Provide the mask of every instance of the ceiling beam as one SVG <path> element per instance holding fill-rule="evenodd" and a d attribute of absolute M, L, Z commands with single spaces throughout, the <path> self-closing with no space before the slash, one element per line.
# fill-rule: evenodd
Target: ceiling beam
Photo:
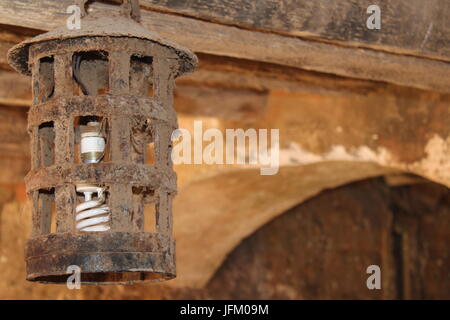
<path fill-rule="evenodd" d="M 293 92 L 315 93 L 327 96 L 336 96 L 345 94 L 346 92 L 366 94 L 369 92 L 378 90 L 387 85 L 382 83 L 352 79 L 296 69 L 294 68 L 253 61 L 199 54 L 200 64 L 196 72 L 180 78 L 177 81 L 178 86 L 175 92 L 179 94 L 194 91 L 200 95 L 199 90 L 204 87 L 211 99 L 218 99 L 212 96 L 215 91 L 219 98 L 224 96 L 219 93 L 224 92 L 231 95 L 235 92 L 235 96 L 252 96 L 258 93 L 266 93 L 271 90 L 285 90 Z M 4 55 L 12 44 L 0 41 L 0 105 L 29 107 L 31 103 L 31 79 L 6 68 Z M 208 113 L 224 112 L 223 106 L 216 101 L 203 111 Z M 196 113 L 202 112 L 195 107 Z M 255 93 L 245 93 L 251 90 Z M 196 90 L 192 87 L 201 87 Z M 228 113 L 236 108 L 231 108 Z M 217 110 L 213 106 L 217 105 Z"/>
<path fill-rule="evenodd" d="M 446 62 L 367 49 L 347 47 L 275 34 L 241 29 L 230 26 L 207 22 L 187 17 L 144 10 L 142 14 L 142 20 L 145 27 L 192 49 L 197 52 L 265 62 L 297 68 L 361 79 L 387 82 L 424 89 L 428 89 L 445 92 L 450 92 L 450 65 Z M 0 1 L 0 23 L 44 30 L 48 30 L 65 24 L 67 6 L 72 4 L 71 0 L 54 1 L 50 0 L 36 0 L 31 2 L 23 0 Z M 93 3 L 93 10 L 99 9 L 115 11 L 118 7 L 111 5 Z"/>
<path fill-rule="evenodd" d="M 31 103 L 31 86 L 30 79 L 13 71 L 0 70 L 0 105 L 8 106 L 29 107 Z"/>
<path fill-rule="evenodd" d="M 8 66 L 7 59 L 7 53 L 10 48 L 14 45 L 14 43 L 4 42 L 5 41 L 0 41 L 0 65 L 2 65 L 2 67 L 7 66 Z"/>
<path fill-rule="evenodd" d="M 450 60 L 450 47 L 441 44 L 450 42 L 450 2 L 446 0 L 386 0 L 382 1 L 364 0 L 343 1 L 313 0 L 207 0 L 140 0 L 141 6 L 149 9 L 192 17 L 211 22 L 291 36 L 301 37 L 305 39 L 322 40 L 354 47 L 362 47 L 445 60 Z M 381 12 L 381 30 L 370 30 L 366 24 L 368 17 L 367 8 L 374 4 L 379 5 Z"/>

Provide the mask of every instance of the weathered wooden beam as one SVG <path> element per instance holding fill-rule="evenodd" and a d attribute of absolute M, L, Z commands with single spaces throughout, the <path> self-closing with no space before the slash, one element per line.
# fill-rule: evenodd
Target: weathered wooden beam
<path fill-rule="evenodd" d="M 318 0 L 313 1 L 303 0 L 207 0 L 141 0 L 141 5 L 149 9 L 178 14 L 197 18 L 207 21 L 236 26 L 243 28 L 267 31 L 281 34 L 313 39 L 320 39 L 356 47 L 364 47 L 428 57 L 446 60 L 450 60 L 450 47 L 441 44 L 450 42 L 450 22 L 448 18 L 450 14 L 450 3 L 445 0 L 387 0 L 375 2 L 371 0 L 340 1 Z M 369 16 L 366 9 L 373 4 L 379 5 L 381 12 L 381 30 L 369 30 L 365 24 Z"/>
<path fill-rule="evenodd" d="M 27 126 L 27 110 L 22 108 L 15 108 L 0 106 L 0 184 L 6 184 L 19 183 L 23 181 L 23 178 L 29 169 L 30 165 L 30 161 L 29 157 L 30 153 L 29 141 L 29 137 L 26 130 Z"/>
<path fill-rule="evenodd" d="M 176 83 L 180 84 L 199 85 L 213 87 L 246 90 L 264 91 L 278 89 L 283 89 L 293 91 L 311 92 L 327 94 L 334 94 L 338 91 L 342 91 L 349 90 L 353 92 L 356 90 L 366 90 L 377 86 L 377 83 L 360 80 L 352 79 L 303 70 L 295 68 L 256 61 L 245 60 L 204 54 L 198 53 L 200 64 L 195 73 L 179 78 Z M 6 56 L 8 50 L 17 43 L 1 41 L 2 37 L 0 33 L 0 68 L 7 69 L 11 69 L 7 63 Z M 18 89 L 21 93 L 29 89 L 21 88 L 24 81 L 22 77 Z M 18 78 L 9 74 L 11 81 Z M 4 97 L 0 88 L 0 101 Z M 13 92 L 7 94 L 13 96 Z M 30 105 L 27 101 L 26 106 Z M 7 77 L 3 74 L 3 78 Z"/>
<path fill-rule="evenodd" d="M 12 71 L 0 71 L 0 105 L 11 106 L 16 106 L 29 107 L 31 104 L 31 86 L 29 78 Z"/>
<path fill-rule="evenodd" d="M 245 89 L 250 89 L 258 91 L 264 91 L 278 89 L 282 89 L 292 91 L 298 91 L 320 93 L 325 95 L 348 91 L 354 92 L 358 91 L 365 92 L 369 89 L 373 89 L 380 86 L 379 82 L 361 80 L 342 77 L 284 66 L 261 62 L 225 57 L 202 54 L 198 54 L 200 62 L 197 70 L 192 74 L 183 77 L 178 80 L 178 83 L 193 83 L 224 88 Z"/>
<path fill-rule="evenodd" d="M 175 92 L 175 108 L 180 118 L 187 117 L 201 118 L 204 117 L 212 119 L 228 119 L 233 120 L 252 119 L 260 116 L 264 114 L 267 103 L 268 92 L 256 92 L 251 90 L 239 89 L 213 88 L 185 85 L 179 85 Z"/>
<path fill-rule="evenodd" d="M 251 97 L 272 90 L 281 89 L 296 92 L 315 93 L 323 95 L 341 95 L 347 92 L 359 92 L 363 94 L 376 90 L 387 85 L 375 82 L 351 79 L 301 70 L 294 68 L 253 61 L 244 60 L 200 54 L 200 64 L 196 72 L 177 80 L 178 87 L 175 92 L 179 99 L 186 101 L 189 92 L 191 92 L 189 107 L 184 110 L 200 114 L 222 114 L 226 111 L 227 115 L 235 111 L 241 106 L 245 105 Z M 0 104 L 28 107 L 31 103 L 31 94 L 30 79 L 12 71 L 0 70 Z M 227 102 L 231 99 L 225 99 L 222 93 L 234 97 L 240 97 L 244 100 L 239 102 L 232 98 L 235 103 L 226 103 L 226 108 L 223 101 Z M 204 106 L 205 110 L 199 110 L 200 106 Z M 223 103 L 217 103 L 221 98 Z M 0 40 L 0 49 L 3 43 Z M 10 44 L 3 46 L 9 48 Z M 0 63 L 0 67 L 6 66 Z"/>
<path fill-rule="evenodd" d="M 296 92 L 300 92 L 319 93 L 325 95 L 331 95 L 342 94 L 346 92 L 359 92 L 363 93 L 385 85 L 378 82 L 359 80 L 303 70 L 296 68 L 255 61 L 246 60 L 217 56 L 202 54 L 198 54 L 200 62 L 196 72 L 178 79 L 177 83 L 230 89 L 264 91 L 280 89 Z"/>
<path fill-rule="evenodd" d="M 265 62 L 355 78 L 388 82 L 408 86 L 446 92 L 450 92 L 450 80 L 447 75 L 450 71 L 450 65 L 445 62 L 366 49 L 340 46 L 314 41 L 307 41 L 294 37 L 262 32 L 251 31 L 190 18 L 182 16 L 164 14 L 150 11 L 143 11 L 142 20 L 145 27 L 158 33 L 163 36 L 174 40 L 198 52 Z M 11 0 L 9 1 L 0 1 L 0 23 L 23 26 L 37 29 L 48 30 L 64 24 L 67 17 L 66 10 L 67 6 L 73 3 L 69 0 L 54 1 L 48 0 L 38 0 L 31 2 L 23 0 Z M 117 6 L 93 3 L 92 10 L 117 10 Z"/>
<path fill-rule="evenodd" d="M 195 82 L 189 82 L 185 82 L 178 86 L 175 92 L 175 106 L 178 113 L 182 116 L 206 116 L 219 118 L 238 119 L 252 115 L 256 116 L 262 112 L 266 102 L 267 93 L 241 88 L 205 87 L 203 83 Z M 28 108 L 31 104 L 31 90 L 30 79 L 26 77 L 10 71 L 0 71 L 0 105 L 24 107 Z M 236 74 L 234 77 L 239 78 Z M 0 127 L 0 135 L 2 132 Z"/>
<path fill-rule="evenodd" d="M 12 70 L 12 67 L 9 66 L 7 60 L 7 53 L 9 49 L 18 43 L 36 35 L 42 32 L 42 31 L 20 27 L 15 26 L 1 25 L 0 23 L 0 68 L 4 69 L 8 69 Z"/>
<path fill-rule="evenodd" d="M 2 65 L 2 67 L 6 67 L 8 65 L 7 60 L 7 53 L 10 48 L 15 44 L 13 43 L 12 43 L 0 41 L 0 65 Z"/>
<path fill-rule="evenodd" d="M 29 150 L 28 135 L 26 130 L 27 124 L 27 110 L 20 108 L 13 108 L 2 106 L 0 106 L 0 116 L 1 120 L 0 125 L 0 150 L 14 150 L 14 154 L 25 155 L 29 155 Z"/>

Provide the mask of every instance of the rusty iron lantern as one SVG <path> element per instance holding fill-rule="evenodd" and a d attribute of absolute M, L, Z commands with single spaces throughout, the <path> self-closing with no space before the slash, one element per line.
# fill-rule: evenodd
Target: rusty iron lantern
<path fill-rule="evenodd" d="M 175 242 L 172 236 L 172 200 L 176 193 L 176 175 L 172 168 L 171 153 L 171 134 L 177 127 L 177 117 L 173 107 L 173 93 L 176 77 L 193 71 L 198 59 L 192 52 L 145 29 L 140 23 L 139 5 L 137 0 L 123 0 L 119 10 L 105 14 L 100 11 L 86 13 L 84 6 L 86 1 L 80 0 L 83 10 L 81 29 L 69 30 L 65 27 L 44 34 L 23 42 L 11 49 L 8 55 L 9 63 L 19 72 L 32 76 L 33 103 L 28 114 L 28 130 L 31 137 L 32 167 L 26 178 L 27 193 L 32 202 L 32 233 L 26 248 L 27 280 L 48 283 L 66 283 L 68 276 L 68 266 L 78 266 L 81 270 L 81 284 L 126 284 L 168 280 L 176 277 L 175 256 Z M 147 205 L 154 208 L 155 232 L 144 231 L 144 209 Z"/>

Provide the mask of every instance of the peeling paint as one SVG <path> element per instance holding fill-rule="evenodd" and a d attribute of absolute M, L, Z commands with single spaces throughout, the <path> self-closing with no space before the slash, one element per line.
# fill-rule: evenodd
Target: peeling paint
<path fill-rule="evenodd" d="M 421 160 L 406 166 L 406 169 L 421 175 L 425 177 L 450 187 L 450 135 L 445 139 L 438 135 L 434 135 L 427 143 L 424 149 L 427 156 Z"/>
<path fill-rule="evenodd" d="M 321 154 L 315 154 L 304 149 L 298 144 L 294 142 L 290 142 L 289 148 L 280 150 L 280 165 L 285 166 L 303 164 L 308 164 L 327 161 L 355 161 L 370 162 L 387 163 L 391 157 L 391 156 L 387 149 L 383 148 L 379 148 L 375 151 L 366 146 L 362 146 L 348 149 L 343 145 L 333 145 L 327 153 Z"/>
<path fill-rule="evenodd" d="M 381 147 L 374 150 L 366 146 L 362 146 L 350 148 L 343 145 L 333 145 L 328 152 L 321 154 L 317 154 L 307 151 L 295 142 L 291 142 L 288 148 L 280 150 L 280 166 L 288 166 L 303 165 L 328 161 L 345 161 L 374 162 L 380 165 L 388 167 L 395 168 L 422 176 L 428 179 L 445 185 L 450 187 L 450 136 L 445 139 L 440 136 L 435 134 L 427 143 L 424 149 L 426 157 L 418 161 L 411 164 L 404 163 L 397 160 L 388 149 Z"/>

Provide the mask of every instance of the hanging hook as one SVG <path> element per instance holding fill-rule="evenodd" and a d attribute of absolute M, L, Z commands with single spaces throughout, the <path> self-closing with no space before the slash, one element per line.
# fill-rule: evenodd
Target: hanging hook
<path fill-rule="evenodd" d="M 86 2 L 89 0 L 75 0 L 75 5 L 79 7 L 81 12 L 81 17 L 85 17 L 87 15 L 86 8 Z"/>
<path fill-rule="evenodd" d="M 139 0 L 122 0 L 122 4 L 121 7 L 123 14 L 133 19 L 137 22 L 141 22 L 141 15 L 140 11 Z"/>
<path fill-rule="evenodd" d="M 141 22 L 141 15 L 140 11 L 139 0 L 119 0 L 121 1 L 117 1 L 122 3 L 120 7 L 121 13 L 121 14 L 133 19 L 137 22 Z M 81 17 L 85 17 L 88 13 L 86 9 L 86 6 L 88 2 L 94 2 L 91 0 L 75 0 L 75 4 L 80 8 L 81 12 Z"/>

